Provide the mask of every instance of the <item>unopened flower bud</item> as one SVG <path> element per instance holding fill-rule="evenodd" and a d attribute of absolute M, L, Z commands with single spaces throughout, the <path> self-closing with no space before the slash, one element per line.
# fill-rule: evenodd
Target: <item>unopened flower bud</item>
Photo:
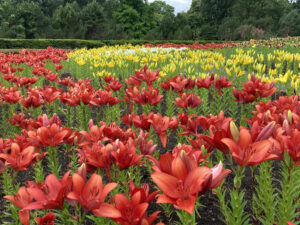
<path fill-rule="evenodd" d="M 292 120 L 293 118 L 291 110 L 288 110 L 288 119 L 290 124 L 292 124 L 293 121 Z"/>
<path fill-rule="evenodd" d="M 237 142 L 238 142 L 239 138 L 239 131 L 237 127 L 233 121 L 231 121 L 230 124 L 230 131 L 234 141 Z"/>

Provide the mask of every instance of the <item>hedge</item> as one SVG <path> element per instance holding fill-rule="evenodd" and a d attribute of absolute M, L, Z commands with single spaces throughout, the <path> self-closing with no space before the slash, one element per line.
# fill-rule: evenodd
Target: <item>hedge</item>
<path fill-rule="evenodd" d="M 82 48 L 94 48 L 101 47 L 107 45 L 122 45 L 127 44 L 138 45 L 142 45 L 146 43 L 155 44 L 171 43 L 178 44 L 191 44 L 195 43 L 195 40 L 157 40 L 153 41 L 141 40 L 91 40 L 69 39 L 8 39 L 0 38 L 0 49 L 21 49 L 25 48 L 30 49 L 43 49 L 49 46 L 57 48 L 69 49 Z M 200 43 L 203 44 L 214 42 L 216 43 L 220 43 L 223 41 L 196 40 Z"/>

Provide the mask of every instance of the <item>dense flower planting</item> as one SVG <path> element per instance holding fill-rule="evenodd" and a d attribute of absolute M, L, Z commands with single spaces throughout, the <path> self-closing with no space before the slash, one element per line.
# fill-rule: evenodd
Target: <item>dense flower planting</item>
<path fill-rule="evenodd" d="M 153 53 L 152 59 L 158 56 L 156 68 L 152 71 L 153 63 L 129 71 L 135 64 L 127 65 L 130 75 L 122 74 L 123 61 L 139 55 L 142 51 L 133 47 L 134 53 L 128 54 L 121 48 L 124 59 L 120 59 L 121 53 L 109 54 L 103 59 L 95 53 L 102 50 L 80 50 L 70 52 L 50 47 L 44 50 L 32 51 L 23 50 L 18 54 L 0 54 L 1 85 L 0 90 L 1 113 L 0 164 L 2 200 L 0 220 L 3 224 L 131 224 L 141 225 L 162 224 L 215 224 L 206 218 L 205 208 L 212 202 L 219 218 L 217 224 L 299 224 L 300 190 L 300 150 L 298 141 L 300 137 L 300 96 L 297 92 L 298 88 L 299 53 L 288 53 L 276 50 L 265 55 L 250 49 L 225 49 L 220 52 L 183 50 L 170 52 L 166 55 L 157 56 L 162 50 Z M 193 71 L 173 75 L 156 69 L 163 66 L 164 56 L 172 60 L 179 56 L 190 57 L 184 66 L 187 71 L 191 68 L 190 62 L 196 62 Z M 119 75 L 99 70 L 102 75 L 88 78 L 80 73 L 84 70 L 77 65 L 84 59 L 94 64 L 101 64 L 101 60 L 108 60 L 105 65 Z M 277 69 L 263 69 L 265 65 L 275 65 L 284 62 L 273 75 L 265 73 Z M 284 83 L 276 76 L 278 71 L 296 75 L 288 75 Z M 204 66 L 210 66 L 209 73 L 200 75 L 194 72 Z M 226 51 L 237 53 L 221 63 Z M 208 61 L 199 67 L 196 61 L 202 58 L 211 57 Z M 252 63 L 239 64 L 244 60 Z M 86 54 L 94 56 L 89 60 Z"/>

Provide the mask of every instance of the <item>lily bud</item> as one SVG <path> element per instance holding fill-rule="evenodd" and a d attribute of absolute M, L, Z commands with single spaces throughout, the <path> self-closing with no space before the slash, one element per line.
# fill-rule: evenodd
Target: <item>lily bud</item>
<path fill-rule="evenodd" d="M 292 120 L 293 118 L 291 110 L 288 110 L 288 119 L 290 124 L 292 124 Z"/>
<path fill-rule="evenodd" d="M 86 177 L 86 165 L 84 162 L 78 169 L 77 174 L 79 174 L 85 181 Z"/>
<path fill-rule="evenodd" d="M 94 124 L 92 119 L 90 119 L 88 123 L 89 128 L 91 128 Z"/>
<path fill-rule="evenodd" d="M 206 150 L 205 145 L 201 145 L 201 151 L 205 152 L 204 151 Z"/>
<path fill-rule="evenodd" d="M 276 125 L 275 121 L 270 122 L 267 126 L 266 126 L 262 129 L 257 138 L 256 141 L 261 141 L 267 139 L 272 135 L 275 130 L 275 123 Z"/>
<path fill-rule="evenodd" d="M 183 150 L 181 150 L 180 152 L 180 156 L 183 160 L 186 156 L 186 152 Z"/>
<path fill-rule="evenodd" d="M 73 144 L 76 145 L 77 145 L 78 137 L 79 136 L 75 136 L 74 139 Z"/>
<path fill-rule="evenodd" d="M 234 122 L 232 120 L 230 123 L 230 131 L 234 141 L 237 142 L 238 142 L 239 138 L 239 131 Z"/>
<path fill-rule="evenodd" d="M 290 135 L 290 128 L 289 123 L 286 119 L 285 121 L 284 119 L 282 127 L 285 132 L 286 135 Z"/>

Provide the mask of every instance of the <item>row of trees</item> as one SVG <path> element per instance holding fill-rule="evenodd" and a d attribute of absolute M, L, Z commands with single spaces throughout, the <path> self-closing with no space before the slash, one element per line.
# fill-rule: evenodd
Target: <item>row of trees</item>
<path fill-rule="evenodd" d="M 300 0 L 193 0 L 189 10 L 175 15 L 173 7 L 160 0 L 150 3 L 146 0 L 0 0 L 0 37 L 13 38 L 70 38 L 93 39 L 168 39 L 187 40 L 191 39 L 226 40 L 231 40 L 255 38 L 266 38 L 274 36 L 300 35 Z"/>

